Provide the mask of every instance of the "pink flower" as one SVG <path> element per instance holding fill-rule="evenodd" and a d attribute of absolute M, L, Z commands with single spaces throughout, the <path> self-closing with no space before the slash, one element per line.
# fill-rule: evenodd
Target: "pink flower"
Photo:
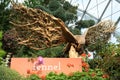
<path fill-rule="evenodd" d="M 43 59 L 40 55 L 37 60 L 38 62 L 38 64 L 44 64 L 43 61 Z"/>

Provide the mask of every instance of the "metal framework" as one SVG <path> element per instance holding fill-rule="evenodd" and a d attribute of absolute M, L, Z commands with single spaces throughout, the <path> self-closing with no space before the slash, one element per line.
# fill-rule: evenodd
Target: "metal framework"
<path fill-rule="evenodd" d="M 88 8 L 91 1 L 92 0 L 89 0 L 89 1 L 85 10 L 84 11 L 82 16 L 81 19 L 82 20 L 84 16 L 85 15 Z"/>
<path fill-rule="evenodd" d="M 98 20 L 98 18 L 97 18 L 91 14 L 84 10 L 80 9 L 77 10 L 80 11 L 84 13 L 85 12 L 84 16 L 86 13 L 88 15 L 96 20 Z"/>
<path fill-rule="evenodd" d="M 119 3 L 120 3 L 120 0 L 115 0 Z"/>
<path fill-rule="evenodd" d="M 98 18 L 88 12 L 89 11 L 88 8 L 90 4 L 90 2 L 93 0 L 89 0 L 86 7 L 85 6 L 85 10 L 79 9 L 78 7 L 78 11 L 81 11 L 83 13 L 80 20 L 83 20 L 85 15 L 87 14 L 89 16 L 93 18 L 98 22 L 102 21 L 100 20 L 104 18 L 103 17 L 110 4 L 111 2 L 112 4 L 112 0 L 108 0 L 107 4 L 106 4 L 104 9 L 100 16 L 99 18 L 98 16 Z M 116 24 L 118 24 L 120 20 L 120 16 L 119 18 L 116 22 Z M 95 6 L 97 6 L 104 2 L 103 0 L 101 3 L 100 1 L 100 3 Z M 120 3 L 120 0 L 114 0 L 119 3 Z M 116 13 L 111 13 L 111 15 L 108 15 L 111 16 Z M 118 12 L 120 12 L 120 11 L 115 12 L 117 13 Z M 72 0 L 71 1 L 72 3 Z M 107 16 L 107 17 L 108 17 L 109 16 Z"/>
<path fill-rule="evenodd" d="M 98 18 L 98 22 L 100 22 L 103 16 L 109 5 L 111 1 L 112 0 L 109 0 L 106 6 L 99 19 Z"/>

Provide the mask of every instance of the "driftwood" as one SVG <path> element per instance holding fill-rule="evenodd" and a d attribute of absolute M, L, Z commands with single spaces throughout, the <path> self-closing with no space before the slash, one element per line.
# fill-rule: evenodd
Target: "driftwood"
<path fill-rule="evenodd" d="M 107 20 L 106 21 L 102 21 L 95 25 L 89 28 L 88 27 L 88 31 L 86 33 L 85 39 L 88 44 L 96 44 L 97 41 L 107 42 L 111 36 L 111 33 L 114 32 L 114 31 L 116 27 L 115 28 L 115 23 L 111 22 L 113 21 Z"/>
<path fill-rule="evenodd" d="M 18 5 L 16 5 L 14 3 L 13 7 L 13 11 L 12 15 L 13 19 L 10 23 L 13 25 L 16 30 L 18 37 L 19 44 L 22 44 L 30 47 L 31 48 L 38 50 L 40 49 L 44 49 L 50 47 L 57 46 L 65 42 L 74 42 L 75 40 L 73 34 L 68 30 L 63 21 L 49 14 L 48 14 L 45 12 L 39 9 L 36 9 L 28 8 L 20 4 Z M 13 18 L 16 17 L 18 18 Z"/>
<path fill-rule="evenodd" d="M 47 48 L 60 45 L 60 44 L 67 43 L 66 47 L 64 51 L 66 52 L 64 53 L 69 53 L 69 57 L 74 58 L 75 56 L 75 58 L 79 56 L 79 54 L 83 53 L 84 49 L 84 45 L 97 44 L 97 42 L 98 40 L 102 42 L 107 42 L 109 39 L 111 35 L 111 34 L 115 29 L 114 23 L 111 21 L 104 21 L 97 24 L 89 28 L 88 29 L 85 34 L 81 35 L 73 35 L 68 29 L 62 20 L 51 15 L 39 9 L 28 8 L 20 4 L 13 4 L 12 8 L 13 12 L 12 11 L 11 17 L 13 18 L 11 22 L 10 23 L 14 26 L 17 36 L 17 40 L 19 44 L 25 45 L 33 49 L 34 49 L 38 50 Z"/>

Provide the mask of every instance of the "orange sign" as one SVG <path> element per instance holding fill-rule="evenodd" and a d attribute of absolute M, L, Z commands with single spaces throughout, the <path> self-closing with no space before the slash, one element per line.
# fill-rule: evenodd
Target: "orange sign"
<path fill-rule="evenodd" d="M 43 58 L 42 63 L 39 63 L 38 65 L 38 59 L 32 58 L 12 58 L 11 61 L 11 66 L 9 66 L 13 69 L 17 71 L 21 74 L 26 76 L 30 74 L 35 74 L 39 75 L 39 76 L 48 74 L 49 72 L 62 73 L 62 72 L 68 75 L 69 74 L 72 72 L 80 71 L 80 72 L 82 71 L 81 58 Z"/>

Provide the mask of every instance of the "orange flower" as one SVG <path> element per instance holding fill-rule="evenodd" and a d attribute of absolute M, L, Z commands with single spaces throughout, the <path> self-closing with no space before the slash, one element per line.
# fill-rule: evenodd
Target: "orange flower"
<path fill-rule="evenodd" d="M 94 72 L 90 75 L 93 77 L 96 75 Z"/>
<path fill-rule="evenodd" d="M 29 69 L 27 70 L 27 74 L 30 74 L 31 73 Z"/>
<path fill-rule="evenodd" d="M 59 72 L 55 71 L 53 72 L 56 74 Z"/>
<path fill-rule="evenodd" d="M 88 68 L 89 68 L 89 64 L 87 62 L 85 67 Z"/>
<path fill-rule="evenodd" d="M 85 72 L 88 72 L 89 70 L 89 68 L 85 68 Z"/>
<path fill-rule="evenodd" d="M 67 75 L 72 76 L 73 76 L 73 72 L 71 72 Z"/>
<path fill-rule="evenodd" d="M 71 64 L 71 67 L 74 67 L 74 64 Z"/>
<path fill-rule="evenodd" d="M 87 65 L 87 63 L 85 61 L 83 64 L 82 62 L 82 67 L 86 67 Z"/>
<path fill-rule="evenodd" d="M 43 71 L 39 70 L 38 69 L 37 74 L 41 74 L 42 72 Z"/>
<path fill-rule="evenodd" d="M 42 75 L 41 78 L 43 80 L 47 79 L 46 78 L 46 75 Z"/>
<path fill-rule="evenodd" d="M 67 67 L 71 67 L 71 64 L 69 63 L 68 62 Z"/>
<path fill-rule="evenodd" d="M 34 63 L 35 62 L 33 58 L 31 58 L 31 62 Z"/>
<path fill-rule="evenodd" d="M 86 57 L 86 54 L 84 53 L 81 54 L 82 57 Z"/>
<path fill-rule="evenodd" d="M 81 59 L 82 63 L 86 62 L 82 59 L 82 61 Z"/>
<path fill-rule="evenodd" d="M 37 74 L 36 71 L 31 71 L 30 75 L 31 74 L 32 75 L 33 74 Z"/>
<path fill-rule="evenodd" d="M 107 74 L 103 74 L 102 78 L 109 78 L 109 75 Z"/>

